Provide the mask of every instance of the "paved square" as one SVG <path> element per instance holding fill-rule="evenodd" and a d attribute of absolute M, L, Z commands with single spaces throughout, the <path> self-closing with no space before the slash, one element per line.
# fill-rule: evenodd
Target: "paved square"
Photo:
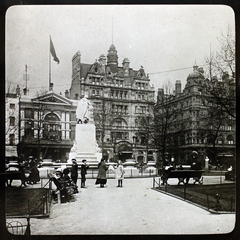
<path fill-rule="evenodd" d="M 99 185 L 95 185 L 95 179 L 87 179 L 86 183 L 87 189 L 80 189 L 79 193 L 75 195 L 77 201 L 63 204 L 53 204 L 52 210 L 50 218 L 42 219 L 31 218 L 31 235 L 54 235 L 109 234 L 204 234 L 227 233 L 233 230 L 235 223 L 235 214 L 212 214 L 205 210 L 188 203 L 155 191 L 151 189 L 153 178 L 136 178 L 134 179 L 124 179 L 122 188 L 117 188 L 117 181 L 114 179 L 109 179 L 105 188 L 100 188 Z M 175 184 L 174 179 L 168 183 Z M 80 184 L 80 179 L 77 183 Z"/>

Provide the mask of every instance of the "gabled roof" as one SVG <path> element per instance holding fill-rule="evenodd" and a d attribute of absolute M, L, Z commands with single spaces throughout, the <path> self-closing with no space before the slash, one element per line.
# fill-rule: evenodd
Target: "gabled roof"
<path fill-rule="evenodd" d="M 51 91 L 47 92 L 47 93 L 43 95 L 32 99 L 33 102 L 38 102 L 38 101 L 42 102 L 53 103 L 58 103 L 63 104 L 72 105 L 72 101 L 69 99 L 63 96 L 58 94 L 53 91 Z"/>
<path fill-rule="evenodd" d="M 91 64 L 81 63 L 81 78 L 85 78 L 87 76 L 88 72 L 93 64 Z"/>

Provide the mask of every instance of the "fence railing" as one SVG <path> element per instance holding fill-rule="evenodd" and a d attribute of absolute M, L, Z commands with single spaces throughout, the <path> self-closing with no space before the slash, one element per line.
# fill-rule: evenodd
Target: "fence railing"
<path fill-rule="evenodd" d="M 205 184 L 201 185 L 187 184 L 182 185 L 174 184 L 168 185 L 170 184 L 161 184 L 161 178 L 153 177 L 153 189 L 159 190 L 166 193 L 171 194 L 184 200 L 187 200 L 202 206 L 211 211 L 220 212 L 218 211 L 227 212 L 235 212 L 236 208 L 236 202 L 235 183 L 223 183 L 221 176 L 217 176 L 220 177 L 219 182 L 215 179 L 214 183 L 210 183 L 211 179 L 205 180 Z"/>
<path fill-rule="evenodd" d="M 143 169 L 137 168 L 131 168 L 125 167 L 127 168 L 124 168 L 125 173 L 124 176 L 126 178 L 134 178 L 149 177 L 153 177 L 158 175 L 157 170 L 156 168 L 147 168 Z M 49 179 L 49 174 L 51 173 L 52 175 L 55 171 L 55 169 L 53 168 L 48 168 L 44 169 L 40 169 L 40 173 L 41 185 L 42 188 L 44 185 L 45 181 L 41 181 L 44 179 Z M 97 168 L 91 168 L 87 170 L 86 178 L 89 179 L 96 179 L 99 171 Z M 112 170 L 107 170 L 106 175 L 108 179 L 115 178 L 115 172 Z M 78 178 L 79 180 L 81 177 L 80 171 L 79 169 Z"/>

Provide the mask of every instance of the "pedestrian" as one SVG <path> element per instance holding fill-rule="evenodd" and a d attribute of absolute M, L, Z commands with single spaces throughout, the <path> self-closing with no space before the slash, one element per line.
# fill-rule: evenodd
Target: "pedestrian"
<path fill-rule="evenodd" d="M 103 188 L 107 181 L 106 174 L 107 169 L 108 171 L 108 167 L 105 162 L 105 159 L 102 158 L 100 163 L 98 165 L 99 170 L 98 173 L 97 179 L 95 184 L 98 185 L 96 184 L 100 184 L 100 187 Z"/>
<path fill-rule="evenodd" d="M 77 185 L 78 171 L 78 165 L 76 159 L 73 158 L 72 161 L 71 176 L 72 179 L 75 184 Z"/>
<path fill-rule="evenodd" d="M 40 181 L 39 171 L 37 167 L 37 159 L 34 159 L 31 155 L 29 158 L 29 169 L 30 167 L 29 171 L 30 171 L 29 179 L 28 183 L 31 184 L 35 184 Z"/>
<path fill-rule="evenodd" d="M 118 160 L 117 168 L 115 172 L 115 177 L 118 181 L 118 186 L 116 187 L 122 187 L 122 182 L 124 178 L 124 175 L 125 171 L 121 160 Z"/>
<path fill-rule="evenodd" d="M 87 165 L 87 161 L 84 159 L 82 160 L 81 171 L 81 188 L 86 188 L 85 184 L 86 180 L 86 176 L 85 175 L 87 174 L 87 170 L 89 167 L 89 165 Z"/>

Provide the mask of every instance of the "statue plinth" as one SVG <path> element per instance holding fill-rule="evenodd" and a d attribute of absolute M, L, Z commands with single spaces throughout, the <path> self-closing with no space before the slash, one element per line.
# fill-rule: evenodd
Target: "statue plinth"
<path fill-rule="evenodd" d="M 76 127 L 76 136 L 77 150 L 77 154 L 82 153 L 95 153 L 96 151 L 96 134 L 95 125 L 93 124 L 87 123 L 89 124 L 77 124 Z"/>
<path fill-rule="evenodd" d="M 100 160 L 101 160 L 102 154 L 103 153 L 98 152 L 97 146 L 96 143 L 96 132 L 95 125 L 92 123 L 89 123 L 85 124 L 77 124 L 76 127 L 75 143 L 69 155 L 70 159 L 69 158 L 69 162 L 71 162 L 71 157 L 76 159 L 78 163 L 82 163 L 82 159 L 86 159 L 88 164 L 91 165 L 97 165 Z"/>

